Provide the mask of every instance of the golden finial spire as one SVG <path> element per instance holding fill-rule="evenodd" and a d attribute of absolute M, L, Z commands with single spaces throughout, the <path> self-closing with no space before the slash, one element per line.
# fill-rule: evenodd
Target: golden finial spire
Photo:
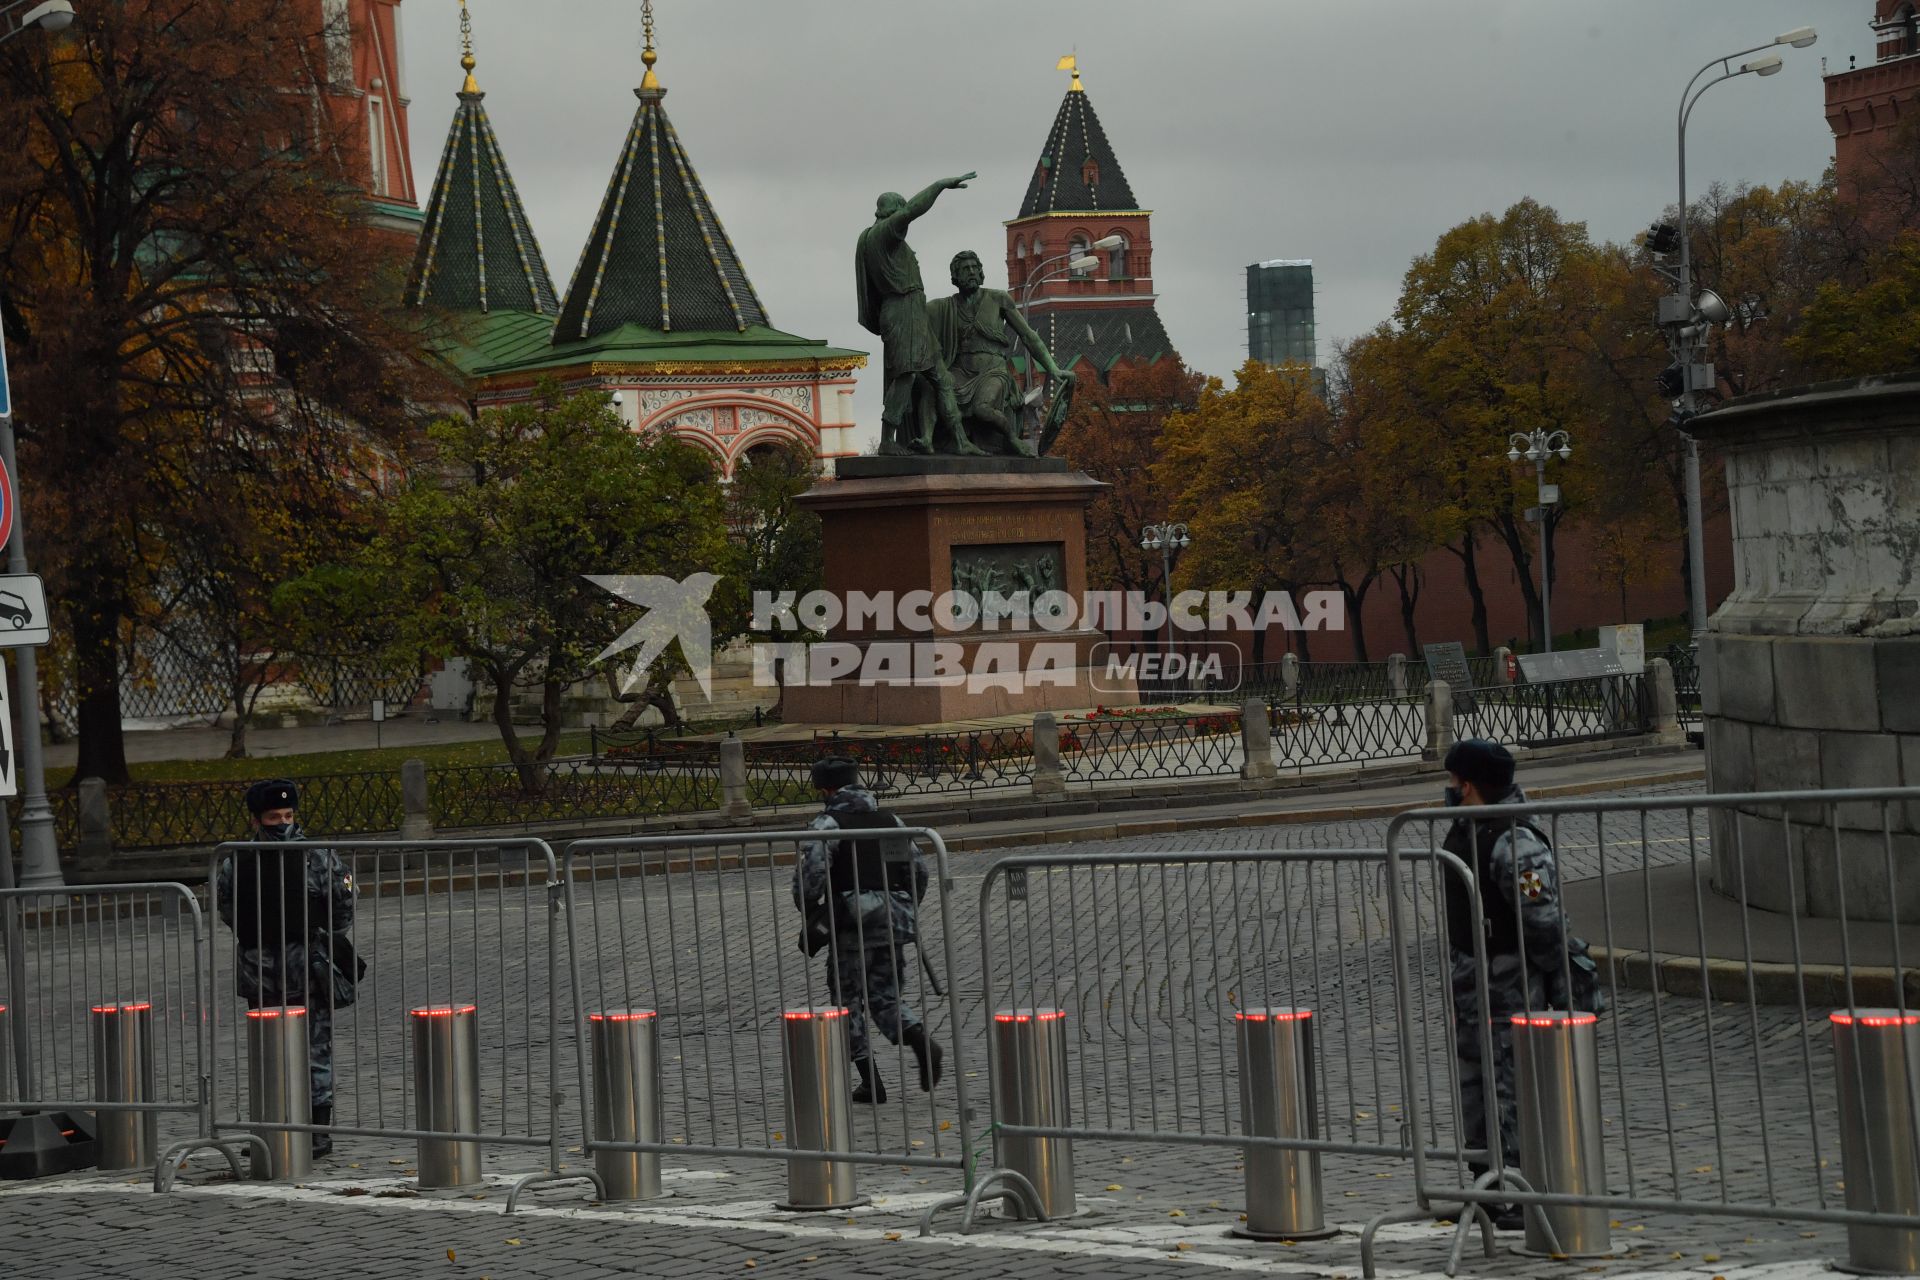
<path fill-rule="evenodd" d="M 1077 51 L 1072 54 L 1062 56 L 1057 63 L 1056 70 L 1068 70 L 1073 74 L 1069 92 L 1084 92 L 1077 66 Z"/>
<path fill-rule="evenodd" d="M 643 27 L 644 47 L 642 57 L 646 70 L 640 87 L 642 92 L 658 92 L 661 87 L 653 69 L 658 57 L 653 45 L 653 32 L 654 20 L 652 0 L 643 0 Z"/>
<path fill-rule="evenodd" d="M 467 0 L 460 0 L 460 23 L 463 51 L 460 64 L 466 73 L 462 94 L 477 94 L 481 92 L 473 73 L 476 63 L 472 48 L 472 38 L 470 16 L 467 6 Z"/>

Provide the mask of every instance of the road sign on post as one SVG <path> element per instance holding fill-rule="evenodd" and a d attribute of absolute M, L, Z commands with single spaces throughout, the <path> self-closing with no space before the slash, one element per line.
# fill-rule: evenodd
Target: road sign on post
<path fill-rule="evenodd" d="M 47 645 L 49 638 L 49 618 L 41 578 L 35 574 L 0 576 L 0 648 L 38 646 Z M 4 471 L 0 469 L 0 479 L 4 479 Z"/>

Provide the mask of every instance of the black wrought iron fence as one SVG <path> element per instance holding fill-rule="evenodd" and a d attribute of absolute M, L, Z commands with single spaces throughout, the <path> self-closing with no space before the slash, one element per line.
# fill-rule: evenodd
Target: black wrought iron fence
<path fill-rule="evenodd" d="M 1061 766 L 1068 782 L 1084 782 L 1218 776 L 1238 773 L 1242 762 L 1239 714 L 1225 712 L 1184 717 L 1161 717 L 1072 723 L 1061 728 Z"/>
<path fill-rule="evenodd" d="M 62 788 L 49 793 L 48 798 L 54 817 L 54 826 L 57 845 L 63 849 L 72 849 L 77 845 L 79 833 L 77 792 L 70 788 Z M 18 796 L 5 801 L 13 850 L 17 853 L 23 846 L 20 824 L 22 802 Z"/>
<path fill-rule="evenodd" d="M 1312 767 L 1374 763 L 1418 758 L 1427 742 L 1427 713 L 1425 699 L 1416 693 L 1401 697 L 1384 697 L 1325 706 L 1275 700 L 1267 704 L 1277 768 L 1300 770 Z"/>
<path fill-rule="evenodd" d="M 1698 726 L 1703 716 L 1700 686 L 1700 674 L 1696 646 L 1675 643 L 1670 645 L 1663 654 L 1672 671 L 1679 720 L 1684 724 Z"/>
<path fill-rule="evenodd" d="M 1455 735 L 1481 737 L 1511 745 L 1534 747 L 1574 743 L 1650 732 L 1656 727 L 1651 684 L 1645 674 L 1595 677 L 1538 684 L 1521 684 L 1476 692 L 1474 712 L 1455 714 Z"/>
<path fill-rule="evenodd" d="M 815 738 L 813 758 L 830 754 L 840 755 L 860 764 L 864 780 L 881 796 L 935 794 L 1029 785 L 1032 779 L 1032 732 L 1028 726 L 871 738 Z M 1062 728 L 1063 748 L 1067 730 Z"/>
<path fill-rule="evenodd" d="M 245 836 L 250 822 L 244 801 L 247 781 L 131 783 L 106 789 L 112 844 L 117 849 L 130 851 L 194 847 Z M 365 835 L 397 831 L 403 808 L 398 772 L 366 772 L 304 776 L 296 780 L 301 792 L 300 815 L 302 825 L 317 835 Z M 74 788 L 59 788 L 50 793 L 60 846 L 71 849 L 79 842 L 78 795 Z M 17 831 L 18 801 L 10 806 Z"/>
<path fill-rule="evenodd" d="M 653 756 L 667 750 L 693 749 L 697 751 L 712 746 L 709 740 L 689 741 L 686 727 L 681 725 L 671 728 L 660 726 L 636 727 L 589 727 L 589 755 L 596 758 L 620 758 Z"/>
<path fill-rule="evenodd" d="M 721 803 L 718 758 L 683 756 L 616 761 L 573 756 L 522 769 L 513 765 L 442 766 L 427 770 L 431 818 L 436 829 L 525 826 L 543 822 L 681 814 L 717 810 Z"/>

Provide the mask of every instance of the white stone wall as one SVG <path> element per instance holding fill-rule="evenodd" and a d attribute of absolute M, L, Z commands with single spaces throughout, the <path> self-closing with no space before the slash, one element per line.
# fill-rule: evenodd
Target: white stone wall
<path fill-rule="evenodd" d="M 1899 376 L 1740 401 L 1702 419 L 1703 437 L 1725 454 L 1734 548 L 1735 589 L 1713 617 L 1699 656 L 1710 791 L 1721 794 L 1920 786 L 1920 377 Z M 1715 818 L 1711 830 L 1715 888 L 1765 909 L 1824 917 L 1920 920 L 1920 802 L 1844 804 L 1831 814 L 1822 806 L 1749 803 Z"/>

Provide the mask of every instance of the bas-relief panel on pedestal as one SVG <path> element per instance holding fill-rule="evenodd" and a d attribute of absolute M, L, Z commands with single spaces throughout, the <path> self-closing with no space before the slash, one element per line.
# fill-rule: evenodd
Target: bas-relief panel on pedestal
<path fill-rule="evenodd" d="M 957 545 L 951 548 L 953 591 L 970 594 L 982 607 L 983 623 L 1011 616 L 1011 611 L 997 608 L 989 612 L 985 603 L 990 593 L 1009 599 L 1024 592 L 1031 606 L 1047 593 L 1066 589 L 1064 543 L 1044 542 L 1040 543 L 1001 543 L 981 545 Z"/>

